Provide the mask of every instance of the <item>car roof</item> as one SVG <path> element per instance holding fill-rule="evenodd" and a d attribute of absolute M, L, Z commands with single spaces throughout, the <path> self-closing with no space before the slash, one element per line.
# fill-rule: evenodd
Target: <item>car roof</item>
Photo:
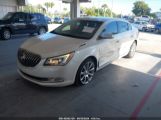
<path fill-rule="evenodd" d="M 129 22 L 123 19 L 117 18 L 103 17 L 84 17 L 80 18 L 76 18 L 79 20 L 88 20 L 95 21 L 106 22 L 109 21 L 107 22 L 117 21 L 121 21 L 128 22 L 129 24 Z"/>

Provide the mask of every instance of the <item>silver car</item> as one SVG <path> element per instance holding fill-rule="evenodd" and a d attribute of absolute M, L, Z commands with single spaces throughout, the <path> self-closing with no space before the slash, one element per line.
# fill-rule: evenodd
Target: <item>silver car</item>
<path fill-rule="evenodd" d="M 138 40 L 138 30 L 129 23 L 123 20 L 118 19 L 106 18 L 98 18 L 91 17 L 87 18 L 81 18 L 75 19 L 63 24 L 54 30 L 48 33 L 38 36 L 31 38 L 21 45 L 18 51 L 18 59 L 17 61 L 18 71 L 21 76 L 27 80 L 42 86 L 51 86 L 58 87 L 65 86 L 73 84 L 80 85 L 84 85 L 89 83 L 93 78 L 96 71 L 104 67 L 113 61 L 117 59 L 125 56 L 130 58 L 134 56 Z"/>

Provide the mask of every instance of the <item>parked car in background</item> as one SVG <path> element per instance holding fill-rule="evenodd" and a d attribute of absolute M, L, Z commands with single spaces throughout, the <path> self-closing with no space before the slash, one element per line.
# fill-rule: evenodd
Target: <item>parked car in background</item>
<path fill-rule="evenodd" d="M 142 30 L 145 31 L 154 32 L 155 30 L 155 25 L 150 23 L 147 23 L 145 28 Z"/>
<path fill-rule="evenodd" d="M 89 83 L 93 78 L 96 71 L 99 70 L 109 64 L 113 61 L 117 59 L 125 56 L 129 58 L 133 57 L 135 53 L 138 40 L 138 30 L 130 24 L 130 23 L 120 19 L 106 18 L 97 18 L 89 17 L 87 18 L 81 18 L 75 19 L 63 24 L 54 30 L 49 33 L 31 38 L 22 44 L 18 51 L 18 61 L 17 63 L 18 67 L 18 71 L 21 76 L 27 80 L 36 84 L 44 86 L 53 86 L 58 87 L 70 85 L 75 83 L 77 85 L 85 85 Z"/>
<path fill-rule="evenodd" d="M 69 17 L 64 17 L 63 22 L 64 23 L 68 22 L 70 19 Z"/>
<path fill-rule="evenodd" d="M 137 21 L 132 24 L 141 31 L 148 31 L 152 32 L 155 31 L 155 25 L 152 24 L 148 22 L 144 21 Z"/>
<path fill-rule="evenodd" d="M 55 23 L 61 23 L 59 24 L 63 23 L 63 19 L 59 17 L 55 17 L 54 20 Z"/>
<path fill-rule="evenodd" d="M 48 24 L 51 24 L 52 22 L 51 18 L 47 16 L 45 16 L 45 19 Z"/>
<path fill-rule="evenodd" d="M 150 21 L 150 17 L 146 15 L 139 17 L 140 22 L 141 21 L 145 21 L 148 22 Z"/>
<path fill-rule="evenodd" d="M 144 21 L 137 21 L 132 24 L 137 28 L 139 29 L 137 30 L 143 31 L 145 31 L 143 30 L 147 27 L 146 26 L 148 23 Z"/>
<path fill-rule="evenodd" d="M 27 34 L 25 33 L 33 34 L 35 33 L 42 34 L 46 33 L 48 31 L 48 27 L 47 23 L 43 14 L 37 13 L 33 13 L 17 12 L 10 12 L 4 16 L 0 21 L 0 35 L 3 40 L 7 40 L 11 38 L 11 35 L 18 34 Z"/>
<path fill-rule="evenodd" d="M 161 33 L 161 23 L 159 23 L 155 25 L 155 32 L 157 33 Z"/>

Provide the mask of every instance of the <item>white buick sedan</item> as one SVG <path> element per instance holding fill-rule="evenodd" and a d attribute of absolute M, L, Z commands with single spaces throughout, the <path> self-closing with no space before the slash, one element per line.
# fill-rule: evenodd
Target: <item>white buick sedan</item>
<path fill-rule="evenodd" d="M 52 31 L 48 33 L 28 39 L 19 49 L 18 52 L 18 58 L 17 63 L 18 67 L 18 71 L 21 76 L 27 80 L 42 86 L 53 86 L 57 87 L 71 85 L 71 84 L 82 85 L 88 84 L 93 78 L 96 71 L 104 67 L 113 61 L 117 59 L 125 56 L 129 58 L 133 57 L 135 53 L 139 33 L 138 30 L 126 21 L 118 19 L 106 18 L 96 18 L 91 17 L 87 18 L 80 18 L 72 20 L 64 24 Z"/>

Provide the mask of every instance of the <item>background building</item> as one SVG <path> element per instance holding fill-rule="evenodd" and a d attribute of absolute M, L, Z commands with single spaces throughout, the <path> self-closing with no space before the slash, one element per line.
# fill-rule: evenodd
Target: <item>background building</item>
<path fill-rule="evenodd" d="M 2 18 L 5 14 L 9 12 L 13 12 L 17 11 L 19 6 L 22 6 L 26 4 L 26 0 L 0 0 L 0 18 Z"/>

